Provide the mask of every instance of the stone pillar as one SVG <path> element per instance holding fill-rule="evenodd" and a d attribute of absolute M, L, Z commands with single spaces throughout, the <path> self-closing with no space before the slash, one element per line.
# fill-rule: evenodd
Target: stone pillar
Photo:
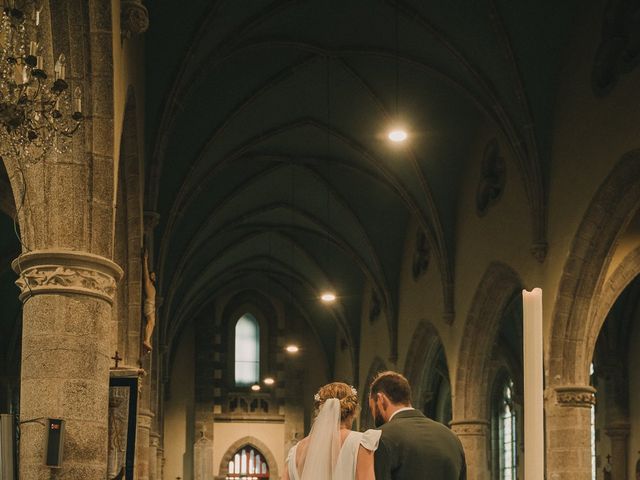
<path fill-rule="evenodd" d="M 610 437 L 611 443 L 611 467 L 612 478 L 616 480 L 627 480 L 628 474 L 627 476 L 628 467 L 627 462 L 628 442 L 628 438 L 630 431 L 630 425 L 627 423 L 616 424 L 608 425 L 605 429 L 606 434 Z"/>
<path fill-rule="evenodd" d="M 21 291 L 20 298 L 23 302 L 23 326 L 20 405 L 21 436 L 20 443 L 20 478 L 29 480 L 50 479 L 53 474 L 50 468 L 44 466 L 46 439 L 41 419 L 51 417 L 65 420 L 62 467 L 56 474 L 69 480 L 104 480 L 107 472 L 108 406 L 110 356 L 109 349 L 111 309 L 117 281 L 123 272 L 114 262 L 100 256 L 77 251 L 41 250 L 23 254 L 11 264 L 20 277 L 16 282 Z"/>
<path fill-rule="evenodd" d="M 138 423 L 136 435 L 136 480 L 148 480 L 149 476 L 150 435 L 151 424 L 153 418 L 153 414 L 150 410 L 141 409 L 138 415 Z"/>
<path fill-rule="evenodd" d="M 467 467 L 467 480 L 489 480 L 490 476 L 488 456 L 489 422 L 481 419 L 466 419 L 451 421 L 451 428 L 458 436 L 463 446 L 465 452 Z"/>
<path fill-rule="evenodd" d="M 157 449 L 157 468 L 156 466 L 157 474 L 157 480 L 164 480 L 164 463 L 165 465 L 164 451 L 163 447 L 160 445 Z"/>
<path fill-rule="evenodd" d="M 150 435 L 149 460 L 149 474 L 148 476 L 149 480 L 158 480 L 158 463 L 157 459 L 159 443 L 159 439 L 160 437 L 158 433 L 152 431 Z"/>
<path fill-rule="evenodd" d="M 546 435 L 547 455 L 546 459 L 548 480 L 591 480 L 591 408 L 595 403 L 595 390 L 592 386 L 577 385 L 555 386 L 547 397 L 546 420 Z"/>

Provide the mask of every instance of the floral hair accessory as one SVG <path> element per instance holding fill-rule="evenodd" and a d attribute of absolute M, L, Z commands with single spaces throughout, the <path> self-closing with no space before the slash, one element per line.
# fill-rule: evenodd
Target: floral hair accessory
<path fill-rule="evenodd" d="M 320 396 L 317 392 L 314 396 L 314 400 L 317 402 L 320 402 L 321 398 L 320 400 Z"/>
<path fill-rule="evenodd" d="M 355 387 L 353 386 L 351 386 L 351 393 L 355 396 L 359 395 L 358 394 L 358 393 Z"/>

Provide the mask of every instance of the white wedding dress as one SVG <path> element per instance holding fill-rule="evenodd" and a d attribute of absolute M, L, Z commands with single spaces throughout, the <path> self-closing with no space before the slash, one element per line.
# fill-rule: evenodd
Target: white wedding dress
<path fill-rule="evenodd" d="M 355 478 L 358 453 L 361 445 L 368 450 L 373 451 L 377 449 L 381 434 L 380 430 L 368 430 L 363 433 L 353 431 L 349 433 L 340 447 L 340 410 L 339 401 L 330 398 L 322 407 L 312 429 L 302 472 L 298 472 L 296 461 L 297 444 L 290 449 L 286 460 L 289 480 L 350 480 Z"/>
<path fill-rule="evenodd" d="M 357 457 L 360 445 L 368 450 L 373 451 L 377 449 L 381 433 L 379 430 L 367 430 L 365 433 L 353 431 L 349 433 L 343 444 L 339 454 L 333 474 L 333 478 L 341 480 L 346 480 L 355 479 Z M 287 460 L 287 464 L 290 480 L 300 480 L 300 476 L 297 471 L 296 466 L 296 446 L 291 447 Z"/>

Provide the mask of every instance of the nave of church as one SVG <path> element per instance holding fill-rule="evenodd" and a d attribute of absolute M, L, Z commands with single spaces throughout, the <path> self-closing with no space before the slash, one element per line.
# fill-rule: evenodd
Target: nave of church
<path fill-rule="evenodd" d="M 464 446 L 469 480 L 525 480 L 525 460 L 539 464 L 547 480 L 640 480 L 640 161 L 640 4 L 634 0 L 476 0 L 188 0 L 0 0 L 0 299 L 0 480 L 180 480 L 283 479 L 287 451 L 309 433 L 314 417 L 314 394 L 327 382 L 342 381 L 356 388 L 361 406 L 352 428 L 362 431 L 375 425 L 368 402 L 370 382 L 379 371 L 397 370 L 411 382 L 413 407 L 453 430 Z M 537 397 L 525 396 L 525 345 L 533 339 L 523 334 L 523 290 L 541 289 L 544 388 Z M 538 457 L 525 443 L 525 398 L 544 403 L 544 444 Z"/>

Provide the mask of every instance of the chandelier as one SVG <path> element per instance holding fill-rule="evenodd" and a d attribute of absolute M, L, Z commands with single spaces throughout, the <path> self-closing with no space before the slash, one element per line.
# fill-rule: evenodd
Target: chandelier
<path fill-rule="evenodd" d="M 70 140 L 82 121 L 82 92 L 79 86 L 75 88 L 71 97 L 69 84 L 66 79 L 66 57 L 61 53 L 55 62 L 52 76 L 45 71 L 41 49 L 37 40 L 40 23 L 41 9 L 34 1 L 27 1 L 22 9 L 12 0 L 0 0 L 1 16 L 0 21 L 0 156 L 21 162 L 37 162 L 51 151 L 62 153 L 69 151 Z"/>

